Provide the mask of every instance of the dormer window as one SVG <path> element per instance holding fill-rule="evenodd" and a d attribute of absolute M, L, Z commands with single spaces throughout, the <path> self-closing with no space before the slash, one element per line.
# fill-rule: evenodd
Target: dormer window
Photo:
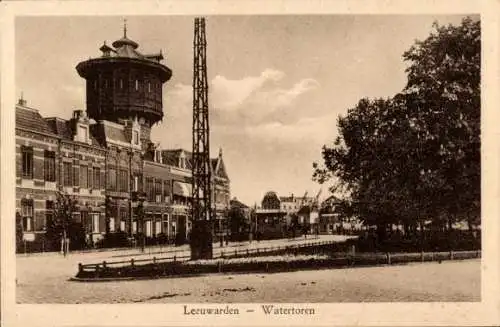
<path fill-rule="evenodd" d="M 82 125 L 78 126 L 78 137 L 81 142 L 89 143 L 88 142 L 89 138 L 88 133 L 88 127 L 86 126 L 80 126 Z"/>

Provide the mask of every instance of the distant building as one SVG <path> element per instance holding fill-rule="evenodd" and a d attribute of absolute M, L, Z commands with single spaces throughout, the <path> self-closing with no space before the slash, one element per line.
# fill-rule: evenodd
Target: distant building
<path fill-rule="evenodd" d="M 16 106 L 16 211 L 21 216 L 23 237 L 28 242 L 43 242 L 48 222 L 53 217 L 54 202 L 58 192 L 76 196 L 79 203 L 73 219 L 82 223 L 86 233 L 94 242 L 104 237 L 105 233 L 126 232 L 130 237 L 142 231 L 146 236 L 153 238 L 162 234 L 169 238 L 179 235 L 186 238 L 190 229 L 191 183 L 191 153 L 182 149 L 171 150 L 160 149 L 152 143 L 150 138 L 152 126 L 163 119 L 162 86 L 172 75 L 170 68 L 162 64 L 163 57 L 162 53 L 148 55 L 139 52 L 137 43 L 127 38 L 125 29 L 123 38 L 113 42 L 113 48 L 105 44 L 100 48 L 102 56 L 79 63 L 76 68 L 81 77 L 86 79 L 87 111 L 76 110 L 68 121 L 57 117 L 44 118 L 36 109 L 29 107 L 23 98 Z M 212 191 L 212 200 L 216 222 L 214 233 L 225 233 L 217 227 L 226 218 L 230 200 L 230 183 L 220 149 L 219 157 L 211 159 Z M 144 207 L 144 221 L 138 221 L 137 207 L 142 203 Z"/>

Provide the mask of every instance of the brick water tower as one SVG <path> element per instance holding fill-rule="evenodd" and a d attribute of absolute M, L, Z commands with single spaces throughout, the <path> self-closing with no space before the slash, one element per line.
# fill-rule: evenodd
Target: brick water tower
<path fill-rule="evenodd" d="M 141 142 L 145 147 L 150 141 L 151 127 L 163 119 L 162 94 L 162 85 L 171 78 L 172 70 L 160 62 L 164 59 L 161 51 L 155 54 L 143 54 L 138 51 L 139 45 L 127 37 L 127 30 L 125 24 L 123 37 L 113 42 L 111 47 L 105 43 L 99 48 L 102 53 L 100 57 L 81 62 L 76 67 L 77 73 L 86 80 L 86 99 L 87 115 L 96 121 L 106 120 L 118 123 L 131 119 L 137 119 L 141 126 Z"/>

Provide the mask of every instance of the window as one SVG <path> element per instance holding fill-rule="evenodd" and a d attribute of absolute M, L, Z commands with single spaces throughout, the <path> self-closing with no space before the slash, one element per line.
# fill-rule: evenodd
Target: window
<path fill-rule="evenodd" d="M 73 185 L 74 187 L 78 187 L 79 185 L 79 167 L 73 167 Z"/>
<path fill-rule="evenodd" d="M 53 151 L 49 151 L 45 150 L 44 153 L 44 177 L 45 181 L 50 182 L 55 182 L 56 179 L 55 174 L 55 152 Z"/>
<path fill-rule="evenodd" d="M 128 191 L 128 174 L 127 170 L 119 170 L 119 190 L 120 192 L 124 192 Z"/>
<path fill-rule="evenodd" d="M 138 90 L 139 88 L 139 81 L 137 80 L 135 80 L 135 90 Z"/>
<path fill-rule="evenodd" d="M 100 168 L 96 167 L 93 167 L 93 188 L 98 189 L 102 188 L 101 187 L 100 180 Z"/>
<path fill-rule="evenodd" d="M 111 167 L 108 171 L 108 189 L 112 190 L 116 190 L 116 185 L 117 187 L 116 180 L 116 170 L 112 168 Z"/>
<path fill-rule="evenodd" d="M 45 227 L 50 225 L 54 217 L 54 201 L 47 200 L 46 203 L 46 211 L 45 215 L 46 217 L 45 226 L 42 227 L 42 229 L 45 229 Z"/>
<path fill-rule="evenodd" d="M 139 176 L 135 175 L 133 178 L 133 191 L 137 192 L 139 187 Z"/>
<path fill-rule="evenodd" d="M 93 174 L 92 176 L 93 172 L 92 167 L 88 167 L 87 176 L 87 183 L 89 189 L 90 187 L 90 190 L 93 186 Z"/>
<path fill-rule="evenodd" d="M 92 216 L 92 232 L 95 233 L 99 233 L 99 229 L 100 215 L 99 213 L 93 213 Z"/>
<path fill-rule="evenodd" d="M 64 186 L 72 186 L 72 164 L 68 162 L 64 162 L 63 165 L 64 180 L 63 182 Z"/>
<path fill-rule="evenodd" d="M 83 142 L 88 142 L 88 128 L 85 126 L 78 126 L 78 136 L 80 141 Z"/>
<path fill-rule="evenodd" d="M 22 146 L 21 150 L 22 152 L 22 177 L 25 178 L 32 179 L 33 177 L 33 148 L 31 147 L 26 146 Z"/>
<path fill-rule="evenodd" d="M 134 130 L 133 133 L 133 144 L 138 145 L 139 143 L 139 132 Z"/>
<path fill-rule="evenodd" d="M 25 232 L 29 232 L 33 231 L 33 210 L 34 212 L 33 205 L 33 200 L 28 200 L 24 199 L 26 200 L 22 200 L 21 209 L 21 213 L 23 220 L 23 231 Z"/>
<path fill-rule="evenodd" d="M 153 182 L 153 178 L 148 177 L 147 179 L 146 177 L 146 185 L 147 201 L 152 202 L 154 201 L 154 193 Z"/>
<path fill-rule="evenodd" d="M 97 88 L 97 80 L 94 80 L 94 90 L 98 89 Z"/>
<path fill-rule="evenodd" d="M 170 190 L 169 188 L 170 184 L 168 180 L 166 180 L 164 181 L 163 190 L 164 200 L 167 204 L 169 202 Z"/>
<path fill-rule="evenodd" d="M 80 187 L 83 188 L 88 188 L 88 167 L 86 166 L 80 166 Z"/>
<path fill-rule="evenodd" d="M 161 222 L 162 221 L 158 220 L 156 221 L 155 222 L 155 236 L 159 235 L 161 232 Z"/>
<path fill-rule="evenodd" d="M 146 229 L 146 235 L 147 237 L 151 237 L 152 235 L 152 222 L 151 220 L 147 220 L 145 225 Z"/>
<path fill-rule="evenodd" d="M 158 179 L 156 179 L 155 182 L 155 201 L 158 203 L 162 202 L 162 181 Z"/>
<path fill-rule="evenodd" d="M 119 81 L 120 89 L 123 89 L 123 81 L 121 78 Z"/>
<path fill-rule="evenodd" d="M 132 233 L 135 233 L 133 234 L 137 233 L 137 221 L 133 221 L 132 229 Z"/>
<path fill-rule="evenodd" d="M 125 231 L 125 224 L 128 219 L 128 210 L 124 209 L 120 212 L 120 227 L 122 231 Z M 121 227 L 123 224 L 123 228 Z"/>
<path fill-rule="evenodd" d="M 148 92 L 151 92 L 151 84 L 152 83 L 148 82 Z"/>
<path fill-rule="evenodd" d="M 109 220 L 109 230 L 110 232 L 114 232 L 115 230 L 115 218 L 113 217 L 112 216 Z"/>

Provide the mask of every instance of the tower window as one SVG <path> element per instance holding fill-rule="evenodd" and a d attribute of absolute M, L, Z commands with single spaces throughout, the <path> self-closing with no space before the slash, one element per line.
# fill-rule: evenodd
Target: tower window
<path fill-rule="evenodd" d="M 135 90 L 138 90 L 139 88 L 139 81 L 137 80 L 135 80 Z"/>
<path fill-rule="evenodd" d="M 121 78 L 119 81 L 120 89 L 123 89 L 123 81 Z"/>

